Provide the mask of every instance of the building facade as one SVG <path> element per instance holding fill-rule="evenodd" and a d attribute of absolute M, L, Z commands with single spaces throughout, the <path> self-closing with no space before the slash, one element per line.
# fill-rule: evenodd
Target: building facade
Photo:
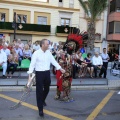
<path fill-rule="evenodd" d="M 23 40 L 32 40 L 33 42 L 39 40 L 43 39 L 41 38 L 46 38 L 52 41 L 65 41 L 66 39 L 66 37 L 69 31 L 65 26 L 69 26 L 73 27 L 79 24 L 79 13 L 80 9 L 79 6 L 79 2 L 76 0 L 19 0 L 21 1 L 15 0 L 1 0 L 0 3 L 0 27 L 0 34 L 4 34 L 4 36 L 7 40 L 11 41 L 14 39 L 13 36 L 13 31 L 12 25 L 13 21 L 14 13 L 16 13 L 17 31 L 16 29 L 16 38 L 19 38 Z"/>
<path fill-rule="evenodd" d="M 115 52 L 120 53 L 120 49 L 119 51 L 120 45 L 120 0 L 109 0 L 109 5 L 108 20 L 108 26 L 107 35 L 107 39 L 109 51 L 113 53 Z"/>
<path fill-rule="evenodd" d="M 80 5 L 78 0 L 0 0 L 0 35 L 4 36 L 6 40 L 12 41 L 14 38 L 14 34 L 13 21 L 14 13 L 16 13 L 16 19 L 17 27 L 16 34 L 16 38 L 19 38 L 24 41 L 31 40 L 34 42 L 38 40 L 40 40 L 44 38 L 48 39 L 51 41 L 56 42 L 60 41 L 64 42 L 66 39 L 66 37 L 71 30 L 74 29 L 70 27 L 76 27 L 80 28 L 80 31 L 87 31 L 87 28 L 89 24 L 89 17 L 91 16 L 87 16 Z M 104 24 L 105 18 L 104 13 L 100 16 L 98 16 L 96 23 L 96 32 L 95 49 L 100 52 L 102 51 L 102 44 L 104 36 Z"/>

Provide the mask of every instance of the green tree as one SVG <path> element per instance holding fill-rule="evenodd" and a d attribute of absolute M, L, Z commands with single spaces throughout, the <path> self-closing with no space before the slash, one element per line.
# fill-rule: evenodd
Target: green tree
<path fill-rule="evenodd" d="M 87 47 L 88 48 L 92 51 L 94 50 L 95 34 L 95 28 L 96 20 L 99 15 L 101 15 L 102 12 L 106 9 L 108 4 L 108 0 L 87 0 L 87 2 L 84 2 L 84 0 L 78 0 L 86 14 L 89 16 L 89 24 L 87 32 L 88 32 L 88 36 Z"/>

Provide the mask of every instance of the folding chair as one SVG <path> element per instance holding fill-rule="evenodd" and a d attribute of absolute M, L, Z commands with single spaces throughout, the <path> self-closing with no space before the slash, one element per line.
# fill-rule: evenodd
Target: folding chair
<path fill-rule="evenodd" d="M 28 69 L 30 65 L 30 60 L 28 59 L 23 59 L 21 63 L 20 70 L 20 71 L 23 69 Z M 21 77 L 21 72 L 20 73 L 19 77 L 20 75 Z"/>
<path fill-rule="evenodd" d="M 83 58 L 86 58 L 87 56 L 86 52 L 85 54 L 84 52 L 82 55 Z"/>

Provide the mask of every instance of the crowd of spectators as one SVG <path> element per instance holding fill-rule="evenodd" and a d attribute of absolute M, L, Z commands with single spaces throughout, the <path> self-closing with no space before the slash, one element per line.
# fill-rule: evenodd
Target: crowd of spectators
<path fill-rule="evenodd" d="M 106 48 L 103 49 L 103 53 L 101 55 L 97 52 L 93 53 L 95 54 L 93 55 L 90 53 L 89 52 L 85 58 L 83 58 L 81 51 L 82 50 L 79 50 L 75 53 L 70 56 L 66 54 L 66 51 L 63 51 L 63 47 L 62 42 L 56 43 L 50 42 L 49 49 L 54 57 L 58 62 L 59 57 L 63 56 L 63 55 L 67 58 L 71 57 L 70 58 L 72 62 L 73 70 L 73 76 L 74 80 L 76 77 L 84 77 L 88 72 L 91 78 L 95 77 L 96 79 L 97 75 L 99 69 L 99 77 L 102 77 L 102 74 L 104 74 L 103 78 L 106 78 L 108 62 L 109 58 L 109 56 L 107 53 Z M 33 52 L 39 49 L 40 49 L 39 41 L 36 41 L 33 45 L 31 40 L 28 41 L 27 44 L 24 44 L 20 39 L 16 40 L 13 40 L 12 43 L 9 43 L 2 39 L 0 39 L 0 65 L 3 69 L 3 78 L 12 78 L 12 77 L 18 66 L 21 66 L 21 63 L 23 59 L 29 59 L 31 62 L 31 59 Z M 53 72 L 55 75 L 55 69 L 53 66 Z M 12 69 L 9 68 L 13 67 L 12 68 Z M 6 74 L 7 71 L 7 76 Z"/>
<path fill-rule="evenodd" d="M 31 62 L 31 59 L 33 52 L 39 49 L 40 47 L 39 43 L 37 40 L 33 45 L 31 40 L 29 40 L 25 45 L 20 39 L 14 40 L 10 43 L 6 42 L 4 39 L 0 39 L 0 65 L 3 69 L 3 74 L 2 78 L 12 78 L 12 77 L 18 66 L 21 66 L 21 63 L 23 59 L 29 59 Z M 6 74 L 7 71 L 7 76 Z"/>

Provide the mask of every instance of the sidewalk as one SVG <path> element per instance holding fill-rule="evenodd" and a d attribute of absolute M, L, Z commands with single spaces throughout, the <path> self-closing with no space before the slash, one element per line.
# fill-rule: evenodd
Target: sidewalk
<path fill-rule="evenodd" d="M 107 73 L 107 79 L 99 78 L 94 78 L 92 79 L 88 77 L 84 78 L 81 78 L 73 79 L 72 84 L 72 89 L 75 90 L 86 90 L 90 89 L 88 90 L 99 89 L 119 89 L 120 85 L 120 79 L 118 75 L 116 76 L 112 76 L 114 75 L 110 74 L 110 70 L 108 70 Z M 27 82 L 27 78 L 28 76 L 26 72 L 27 71 L 23 71 L 22 70 L 21 75 L 19 78 L 18 75 L 19 75 L 18 72 L 15 73 L 13 78 L 11 79 L 4 79 L 0 78 L 0 91 L 7 91 L 9 90 L 14 91 L 18 90 L 19 91 L 23 91 L 24 89 L 23 85 L 24 86 L 25 86 Z M 52 90 L 56 89 L 56 79 L 54 75 L 52 73 L 51 76 L 51 88 Z M 2 76 L 2 72 L 0 72 L 0 76 Z M 33 86 L 33 90 L 35 90 L 35 86 Z"/>

